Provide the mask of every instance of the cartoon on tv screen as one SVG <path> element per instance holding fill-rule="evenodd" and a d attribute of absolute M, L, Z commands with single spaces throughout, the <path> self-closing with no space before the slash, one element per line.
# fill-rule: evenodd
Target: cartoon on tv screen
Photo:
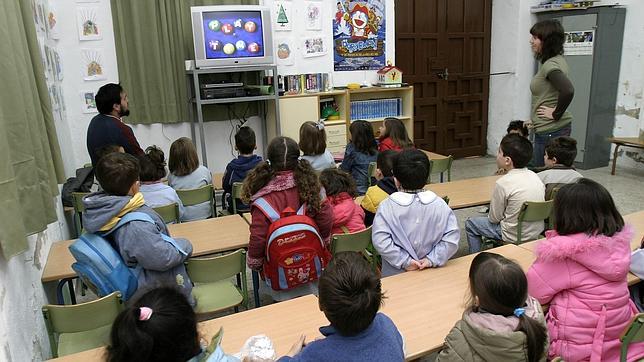
<path fill-rule="evenodd" d="M 243 57 L 264 57 L 264 51 L 263 34 L 261 12 L 257 11 L 218 11 L 216 12 L 208 12 L 203 14 L 204 38 L 206 54 L 206 59 L 236 58 Z"/>

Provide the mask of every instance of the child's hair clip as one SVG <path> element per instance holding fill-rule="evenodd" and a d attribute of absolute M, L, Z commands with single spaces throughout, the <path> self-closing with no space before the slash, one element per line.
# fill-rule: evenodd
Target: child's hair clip
<path fill-rule="evenodd" d="M 320 120 L 316 123 L 316 127 L 321 131 L 322 129 L 323 131 L 325 127 L 324 123 L 324 120 Z"/>
<path fill-rule="evenodd" d="M 140 310 L 139 315 L 139 321 L 148 321 L 153 313 L 153 311 L 151 308 L 147 307 L 140 307 L 139 310 Z"/>

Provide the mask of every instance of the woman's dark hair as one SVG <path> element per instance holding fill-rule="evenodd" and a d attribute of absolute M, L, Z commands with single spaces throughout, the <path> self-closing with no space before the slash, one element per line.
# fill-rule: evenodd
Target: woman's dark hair
<path fill-rule="evenodd" d="M 352 122 L 349 129 L 351 136 L 351 142 L 354 146 L 357 151 L 370 155 L 375 155 L 377 152 L 377 145 L 371 124 L 369 122 L 362 120 L 357 120 Z"/>
<path fill-rule="evenodd" d="M 514 315 L 515 309 L 524 307 L 528 298 L 528 283 L 524 272 L 518 264 L 498 254 L 482 252 L 473 259 L 469 272 L 470 289 L 472 300 L 472 309 L 475 313 L 481 310 L 490 313 L 507 317 Z M 518 330 L 525 333 L 528 353 L 528 362 L 534 362 L 538 361 L 544 356 L 547 333 L 545 326 L 523 313 L 519 318 Z"/>
<path fill-rule="evenodd" d="M 401 120 L 397 118 L 392 117 L 384 118 L 384 123 L 385 129 L 384 134 L 380 135 L 382 139 L 389 137 L 395 145 L 403 149 L 413 147 L 413 142 L 410 140 L 405 127 Z"/>
<path fill-rule="evenodd" d="M 154 361 L 185 362 L 201 352 L 195 313 L 183 294 L 175 288 L 164 287 L 152 290 L 148 292 L 117 316 L 112 327 L 110 339 L 110 344 L 107 348 L 107 358 L 108 362 L 139 361 Z M 140 320 L 142 306 L 149 308 L 153 311 L 148 320 Z"/>
<path fill-rule="evenodd" d="M 610 194 L 601 184 L 586 178 L 581 178 L 576 182 L 562 186 L 557 193 L 554 200 L 555 218 L 555 229 L 559 235 L 568 235 L 580 233 L 585 233 L 589 235 L 602 235 L 611 236 L 620 231 L 624 226 L 624 220 L 618 211 Z"/>
<path fill-rule="evenodd" d="M 199 166 L 199 160 L 196 149 L 191 139 L 185 137 L 181 137 L 173 142 L 170 149 L 170 153 L 168 163 L 169 169 L 172 174 L 176 176 L 185 176 L 190 174 L 196 170 Z"/>
<path fill-rule="evenodd" d="M 242 187 L 242 199 L 245 203 L 249 203 L 252 196 L 269 183 L 275 176 L 278 172 L 287 171 L 293 171 L 300 201 L 307 204 L 309 211 L 315 213 L 320 210 L 321 202 L 320 193 L 321 185 L 315 172 L 308 161 L 299 159 L 300 155 L 300 150 L 297 143 L 293 139 L 281 136 L 275 138 L 269 143 L 267 151 L 267 161 L 260 162 L 257 166 L 248 173 Z"/>
<path fill-rule="evenodd" d="M 534 24 L 530 30 L 530 34 L 541 40 L 541 51 L 536 56 L 542 63 L 555 56 L 563 54 L 564 52 L 563 46 L 565 41 L 565 36 L 563 27 L 558 20 L 544 20 L 535 24 Z"/>
<path fill-rule="evenodd" d="M 166 165 L 164 153 L 161 149 L 154 145 L 148 147 L 145 151 L 145 153 L 139 157 L 140 169 L 139 179 L 143 182 L 151 182 L 160 180 L 166 176 Z"/>
<path fill-rule="evenodd" d="M 319 177 L 320 181 L 328 196 L 333 196 L 345 192 L 349 194 L 352 198 L 358 196 L 355 182 L 352 176 L 346 172 L 336 168 L 329 168 L 322 171 Z"/>
<path fill-rule="evenodd" d="M 304 155 L 310 156 L 324 154 L 327 146 L 326 143 L 326 133 L 322 124 L 310 121 L 306 121 L 301 125 L 299 133 L 300 140 L 299 141 L 299 147 Z"/>

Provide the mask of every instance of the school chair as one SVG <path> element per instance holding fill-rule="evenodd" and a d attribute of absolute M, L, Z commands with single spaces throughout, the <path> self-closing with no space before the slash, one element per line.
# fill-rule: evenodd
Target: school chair
<path fill-rule="evenodd" d="M 375 174 L 377 167 L 377 163 L 375 162 L 370 162 L 368 168 L 368 173 L 367 178 L 368 176 L 368 182 L 370 186 L 373 186 L 374 185 L 373 180 L 375 180 Z"/>
<path fill-rule="evenodd" d="M 635 315 L 629 324 L 626 329 L 620 337 L 621 345 L 620 361 L 625 362 L 627 361 L 628 348 L 631 343 L 636 343 L 644 341 L 644 313 L 639 313 Z"/>
<path fill-rule="evenodd" d="M 200 315 L 210 314 L 233 307 L 238 313 L 238 306 L 242 305 L 248 309 L 248 289 L 246 275 L 246 252 L 243 248 L 221 256 L 192 258 L 188 259 L 186 263 L 187 272 L 194 284 L 192 293 L 197 303 L 195 312 Z M 230 279 L 235 276 L 237 277 L 237 286 L 233 285 Z"/>
<path fill-rule="evenodd" d="M 233 215 L 238 213 L 237 204 L 237 200 L 241 198 L 243 182 L 234 182 L 232 185 L 231 200 L 233 212 Z M 226 195 L 225 192 L 222 196 L 222 209 L 219 213 L 219 216 L 230 215 L 230 212 L 226 208 Z"/>
<path fill-rule="evenodd" d="M 431 182 L 431 173 L 440 173 L 440 182 L 443 183 L 443 174 L 447 171 L 447 176 L 448 182 L 451 181 L 451 168 L 453 160 L 453 157 L 450 155 L 445 158 L 438 159 L 434 159 L 430 160 L 430 168 L 427 180 L 427 183 L 430 184 Z"/>
<path fill-rule="evenodd" d="M 216 212 L 214 204 L 214 196 L 213 185 L 209 184 L 195 189 L 176 189 L 177 194 L 179 198 L 184 206 L 191 206 L 207 202 L 209 203 L 211 210 L 211 216 L 216 218 Z"/>
<path fill-rule="evenodd" d="M 180 223 L 180 219 L 179 208 L 177 203 L 173 203 L 155 208 L 152 209 L 158 213 L 166 224 Z"/>
<path fill-rule="evenodd" d="M 377 266 L 377 257 L 373 248 L 371 239 L 372 233 L 372 228 L 370 226 L 364 230 L 352 233 L 350 233 L 346 227 L 342 227 L 344 234 L 332 234 L 331 241 L 330 250 L 333 255 L 340 252 L 350 251 L 359 252 L 365 255 L 375 269 Z"/>
<path fill-rule="evenodd" d="M 46 305 L 41 309 L 49 337 L 53 358 L 63 356 L 99 347 L 108 344 L 112 323 L 123 307 L 120 292 L 114 292 L 102 298 L 85 303 L 73 305 Z"/>
<path fill-rule="evenodd" d="M 85 210 L 84 203 L 83 205 L 82 198 L 90 194 L 85 192 L 72 192 L 72 200 L 74 211 L 74 225 L 76 233 L 76 236 L 80 236 L 83 230 L 82 223 L 82 214 Z"/>
<path fill-rule="evenodd" d="M 545 198 L 546 201 L 550 200 L 554 200 L 558 192 L 565 183 L 551 183 L 546 185 Z M 548 219 L 547 218 L 548 229 L 554 229 L 555 225 L 555 215 L 554 204 L 550 215 Z"/>
<path fill-rule="evenodd" d="M 517 235 L 517 240 L 516 244 L 520 244 L 529 240 L 522 240 L 522 226 L 523 222 L 530 222 L 545 221 L 551 215 L 553 207 L 553 200 L 548 200 L 550 201 L 538 202 L 528 201 L 524 202 L 522 206 L 518 216 Z"/>

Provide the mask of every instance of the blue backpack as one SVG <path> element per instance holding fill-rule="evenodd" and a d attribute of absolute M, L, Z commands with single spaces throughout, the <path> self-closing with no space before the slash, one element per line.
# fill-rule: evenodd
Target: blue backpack
<path fill-rule="evenodd" d="M 140 265 L 134 268 L 129 268 L 120 255 L 104 237 L 115 231 L 120 227 L 132 221 L 142 221 L 155 223 L 151 216 L 142 212 L 128 212 L 112 229 L 105 233 L 84 233 L 68 247 L 76 261 L 71 267 L 86 285 L 101 297 L 120 290 L 122 298 L 125 302 L 135 293 L 138 287 L 138 276 L 141 271 Z M 187 255 L 185 251 L 181 249 L 171 237 L 162 234 L 163 239 L 171 244 L 182 254 Z"/>

